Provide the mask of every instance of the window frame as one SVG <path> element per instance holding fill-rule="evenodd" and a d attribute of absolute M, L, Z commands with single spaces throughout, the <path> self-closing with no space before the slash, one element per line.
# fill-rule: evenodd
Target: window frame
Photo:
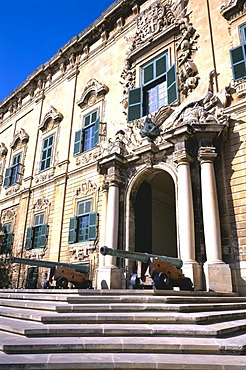
<path fill-rule="evenodd" d="M 246 24 L 240 26 L 239 30 L 240 34 L 240 39 L 241 43 L 239 46 L 235 47 L 230 50 L 230 55 L 232 71 L 233 76 L 233 80 L 236 81 L 246 78 Z"/>
<path fill-rule="evenodd" d="M 15 185 L 16 184 L 21 184 L 21 178 L 23 174 L 23 167 L 22 158 L 23 154 L 24 153 L 20 152 L 16 154 L 14 154 L 12 159 L 12 163 L 11 167 L 6 168 L 4 180 L 4 185 L 3 183 L 4 188 Z"/>
<path fill-rule="evenodd" d="M 52 134 L 43 138 L 41 153 L 40 166 L 40 172 L 46 171 L 52 167 L 52 160 L 54 147 L 55 139 L 55 135 L 53 132 Z M 49 141 L 52 137 L 52 142 L 50 146 Z M 48 145 L 46 146 L 45 147 L 45 142 L 48 141 Z M 49 150 L 50 150 L 50 154 L 48 155 Z M 44 163 L 44 167 L 43 165 Z"/>
<path fill-rule="evenodd" d="M 93 207 L 92 198 L 87 199 L 77 202 L 77 215 L 70 218 L 69 228 L 68 241 L 69 244 L 80 243 L 96 240 L 97 235 L 98 213 L 92 211 Z"/>
<path fill-rule="evenodd" d="M 141 85 L 136 88 L 130 89 L 128 95 L 128 122 L 132 121 L 139 118 L 143 117 L 158 110 L 162 106 L 168 105 L 172 104 L 178 100 L 178 91 L 176 71 L 176 67 L 175 62 L 171 67 L 169 66 L 168 51 L 158 56 L 153 59 L 141 67 Z M 157 94 L 156 105 L 157 109 L 153 111 L 149 111 L 149 106 L 147 96 L 149 91 L 154 88 L 158 89 L 158 88 L 162 83 L 166 83 L 164 94 L 164 105 L 161 102 L 162 99 Z M 159 63 L 164 60 L 163 64 Z"/>
<path fill-rule="evenodd" d="M 98 108 L 97 108 L 83 116 L 83 121 L 82 128 L 79 130 L 75 131 L 74 147 L 73 154 L 77 155 L 90 150 L 96 147 L 96 146 L 99 142 L 100 117 Z M 95 119 L 94 120 L 93 115 L 95 115 Z"/>
<path fill-rule="evenodd" d="M 46 245 L 48 226 L 45 222 L 44 224 L 45 216 L 45 212 L 40 212 L 34 215 L 34 219 L 33 226 L 27 228 L 26 237 L 25 249 L 27 250 L 44 248 Z"/>
<path fill-rule="evenodd" d="M 6 254 L 11 252 L 13 242 L 14 234 L 12 231 L 12 223 L 7 223 L 2 226 L 3 232 L 0 236 L 0 241 L 1 245 L 0 250 L 0 254 Z"/>

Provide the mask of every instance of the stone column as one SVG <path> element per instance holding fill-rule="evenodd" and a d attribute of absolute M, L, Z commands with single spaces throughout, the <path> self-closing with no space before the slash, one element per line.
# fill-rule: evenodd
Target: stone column
<path fill-rule="evenodd" d="M 104 183 L 103 182 L 102 189 L 102 204 L 101 219 L 100 238 L 99 245 L 100 247 L 105 246 L 106 240 L 106 233 L 107 217 L 107 213 L 108 193 L 108 184 Z M 100 252 L 99 255 L 99 269 L 105 266 L 105 258 Z"/>
<path fill-rule="evenodd" d="M 184 275 L 192 279 L 195 289 L 201 289 L 201 269 L 199 265 L 195 260 L 195 241 L 194 218 L 194 213 L 192 191 L 191 178 L 190 165 L 192 158 L 187 153 L 185 148 L 174 152 L 175 160 L 178 165 L 178 226 L 179 236 L 180 256 L 183 261 L 183 266 L 182 268 Z"/>
<path fill-rule="evenodd" d="M 104 213 L 105 220 L 102 224 L 102 228 L 104 228 L 103 233 L 100 239 L 104 243 L 99 246 L 103 246 L 105 245 L 110 248 L 117 249 L 118 245 L 119 218 L 119 183 L 114 180 L 110 180 L 107 195 L 107 199 L 108 200 L 104 199 L 106 206 Z M 116 289 L 122 287 L 122 279 L 123 277 L 122 272 L 116 265 L 116 257 L 108 255 L 104 257 L 102 254 L 99 258 L 99 263 L 100 263 L 97 276 L 97 282 L 98 288 L 104 288 Z"/>
<path fill-rule="evenodd" d="M 201 180 L 202 202 L 202 206 L 204 230 L 205 243 L 207 260 L 204 266 L 204 270 L 207 290 L 230 292 L 232 291 L 232 284 L 230 267 L 222 261 L 221 235 L 217 191 L 215 175 L 213 162 L 217 156 L 216 151 L 214 147 L 200 147 L 198 155 L 198 160 L 200 161 L 201 169 Z"/>
<path fill-rule="evenodd" d="M 117 249 L 118 241 L 119 218 L 119 186 L 116 181 L 111 181 L 109 185 L 108 196 L 107 218 L 107 222 L 106 226 L 107 230 L 106 235 L 106 246 L 110 248 Z M 105 259 L 105 265 L 109 267 L 110 266 L 115 266 L 116 264 L 116 258 L 112 256 L 106 256 Z"/>

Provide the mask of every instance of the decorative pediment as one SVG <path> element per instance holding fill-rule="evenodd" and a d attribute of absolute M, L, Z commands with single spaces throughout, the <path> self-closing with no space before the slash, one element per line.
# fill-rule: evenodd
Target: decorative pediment
<path fill-rule="evenodd" d="M 95 79 L 90 79 L 87 83 L 86 87 L 85 87 L 80 99 L 77 103 L 81 109 L 85 106 L 94 104 L 94 103 L 102 97 L 103 97 L 108 93 L 109 89 L 105 84 L 102 84 Z"/>
<path fill-rule="evenodd" d="M 236 19 L 246 14 L 246 5 L 245 0 L 229 0 L 227 4 L 223 4 L 221 7 L 221 13 L 227 20 Z"/>
<path fill-rule="evenodd" d="M 10 145 L 11 148 L 14 149 L 16 148 L 19 143 L 21 146 L 29 141 L 29 136 L 24 129 L 21 128 L 19 131 L 17 131 L 16 135 L 15 135 L 13 140 L 11 144 Z"/>
<path fill-rule="evenodd" d="M 40 125 L 39 124 L 39 129 L 42 131 L 46 130 L 48 127 L 52 128 L 57 125 L 62 121 L 63 117 L 63 116 L 57 109 L 52 106 L 50 106 L 50 110 L 46 113 Z"/>

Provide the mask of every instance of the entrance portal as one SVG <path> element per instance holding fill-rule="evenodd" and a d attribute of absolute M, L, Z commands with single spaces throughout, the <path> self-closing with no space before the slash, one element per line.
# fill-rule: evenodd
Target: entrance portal
<path fill-rule="evenodd" d="M 138 252 L 142 252 L 173 257 L 177 257 L 177 242 L 176 219 L 175 191 L 174 182 L 169 173 L 163 171 L 152 174 L 142 182 L 137 193 L 136 199 L 135 230 L 135 250 Z"/>

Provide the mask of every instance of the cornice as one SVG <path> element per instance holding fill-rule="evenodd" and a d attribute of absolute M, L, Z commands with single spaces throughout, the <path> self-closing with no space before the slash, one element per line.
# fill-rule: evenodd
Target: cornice
<path fill-rule="evenodd" d="M 246 5 L 245 0 L 229 0 L 227 4 L 223 4 L 220 11 L 224 18 L 231 21 L 232 20 L 235 18 L 237 18 L 241 15 L 245 14 L 246 12 Z"/>
<path fill-rule="evenodd" d="M 78 56 L 84 49 L 89 47 L 102 38 L 102 35 L 109 33 L 115 28 L 119 19 L 124 19 L 130 16 L 133 12 L 133 7 L 140 6 L 148 0 L 116 0 L 113 4 L 104 11 L 99 18 L 98 18 L 88 27 L 69 41 L 63 46 L 59 50 L 55 55 L 44 64 L 39 67 L 28 76 L 26 80 L 7 96 L 0 104 L 0 113 L 3 113 L 7 111 L 11 102 L 14 104 L 18 97 L 22 96 L 24 98 L 29 95 L 41 81 L 47 80 L 48 76 L 61 68 L 62 63 L 66 62 L 73 55 Z"/>

